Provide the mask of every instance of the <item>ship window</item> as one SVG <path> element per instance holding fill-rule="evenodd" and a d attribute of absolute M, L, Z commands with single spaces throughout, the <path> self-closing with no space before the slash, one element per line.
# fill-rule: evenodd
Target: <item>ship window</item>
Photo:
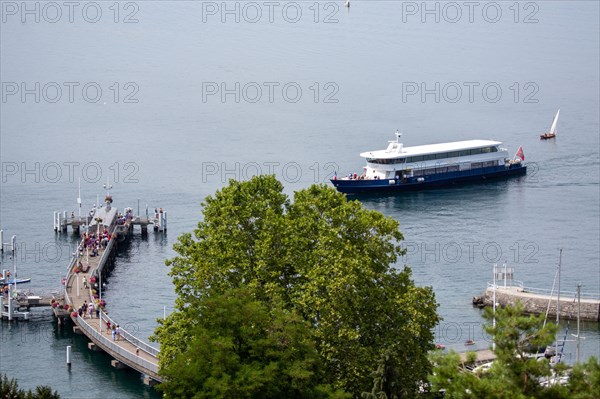
<path fill-rule="evenodd" d="M 476 148 L 478 149 L 474 149 L 470 150 L 470 155 L 477 155 L 482 153 L 482 149 L 480 148 Z"/>
<path fill-rule="evenodd" d="M 460 156 L 459 155 L 459 151 L 455 151 L 453 152 L 449 152 L 447 155 L 448 158 L 452 158 Z"/>
<path fill-rule="evenodd" d="M 460 156 L 463 157 L 461 156 L 466 156 L 470 155 L 470 150 L 464 150 L 460 151 Z"/>
<path fill-rule="evenodd" d="M 491 147 L 485 147 L 481 149 L 482 151 L 482 153 L 489 153 L 491 151 Z"/>
<path fill-rule="evenodd" d="M 484 168 L 485 167 L 488 167 L 497 166 L 497 160 L 495 161 L 488 161 L 483 163 Z"/>
<path fill-rule="evenodd" d="M 436 171 L 438 173 L 444 173 L 448 172 L 448 168 L 446 167 L 439 167 L 441 168 L 437 168 Z"/>
<path fill-rule="evenodd" d="M 413 176 L 422 176 L 423 174 L 423 170 L 416 170 L 413 172 Z"/>
<path fill-rule="evenodd" d="M 423 156 L 414 156 L 409 158 L 410 162 L 419 162 L 423 161 Z"/>
<path fill-rule="evenodd" d="M 482 163 L 480 162 L 476 162 L 478 163 L 471 163 L 471 168 L 480 168 L 482 167 Z"/>
<path fill-rule="evenodd" d="M 457 165 L 452 165 L 454 166 L 449 166 L 447 169 L 448 172 L 454 172 L 459 171 L 459 166 Z"/>
<path fill-rule="evenodd" d="M 436 159 L 442 159 L 447 158 L 447 153 L 440 153 L 436 154 Z"/>
<path fill-rule="evenodd" d="M 429 154 L 424 156 L 423 155 L 424 161 L 435 160 L 436 158 L 436 154 Z"/>
<path fill-rule="evenodd" d="M 489 147 L 491 148 L 491 152 L 498 152 L 498 147 Z"/>

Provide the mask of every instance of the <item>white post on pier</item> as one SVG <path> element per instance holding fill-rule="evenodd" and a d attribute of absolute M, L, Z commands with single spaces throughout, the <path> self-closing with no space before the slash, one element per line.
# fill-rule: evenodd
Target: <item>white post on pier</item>
<path fill-rule="evenodd" d="M 82 205 L 81 194 L 81 178 L 79 178 L 79 182 L 78 195 L 77 201 L 79 209 L 78 211 L 79 221 L 81 220 L 81 209 Z"/>
<path fill-rule="evenodd" d="M 11 238 L 11 250 L 13 255 L 13 259 L 15 257 L 16 247 L 16 235 L 13 235 Z M 16 279 L 16 275 L 15 273 L 15 277 Z"/>
<path fill-rule="evenodd" d="M 71 368 L 71 346 L 67 346 L 66 349 L 66 362 L 69 369 Z"/>
<path fill-rule="evenodd" d="M 3 230 L 0 229 L 0 252 L 4 252 L 4 245 L 3 234 Z"/>
<path fill-rule="evenodd" d="M 14 314 L 13 300 L 12 295 L 12 291 L 9 285 L 8 304 L 8 320 L 11 321 L 12 321 Z"/>

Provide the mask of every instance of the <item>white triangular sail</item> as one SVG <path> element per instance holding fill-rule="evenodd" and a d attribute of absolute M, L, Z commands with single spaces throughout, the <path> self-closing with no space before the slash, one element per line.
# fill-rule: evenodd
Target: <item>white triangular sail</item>
<path fill-rule="evenodd" d="M 549 133 L 553 134 L 557 134 L 556 133 L 557 122 L 559 117 L 560 109 L 559 109 L 556 114 L 553 120 Z"/>

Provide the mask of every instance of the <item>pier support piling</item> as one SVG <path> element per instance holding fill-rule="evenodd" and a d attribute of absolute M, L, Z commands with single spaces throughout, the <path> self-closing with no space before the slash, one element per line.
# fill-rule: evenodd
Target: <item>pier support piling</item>
<path fill-rule="evenodd" d="M 111 366 L 118 369 L 125 369 L 129 368 L 126 364 L 119 361 L 115 359 L 114 359 L 112 360 L 111 361 Z"/>

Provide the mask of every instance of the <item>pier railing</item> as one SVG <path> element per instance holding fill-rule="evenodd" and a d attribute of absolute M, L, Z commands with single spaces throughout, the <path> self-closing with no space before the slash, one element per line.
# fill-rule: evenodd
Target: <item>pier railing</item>
<path fill-rule="evenodd" d="M 137 366 L 150 372 L 158 376 L 158 361 L 152 362 L 141 357 L 137 354 L 112 341 L 110 336 L 108 337 L 104 336 L 102 332 L 103 322 L 111 321 L 111 325 L 118 325 L 105 312 L 100 311 L 99 326 L 95 327 L 91 325 L 82 317 L 76 317 L 76 322 L 79 326 L 89 338 L 103 346 L 108 350 L 121 357 L 123 361 L 130 364 L 130 366 Z M 64 294 L 64 303 L 72 305 L 73 303 L 69 291 L 77 290 L 77 286 L 79 275 L 73 271 L 79 260 L 75 255 L 70 261 L 67 269 Z M 139 339 L 126 330 L 120 327 L 119 330 L 121 338 L 133 346 L 133 348 L 138 349 L 156 358 L 160 350 Z M 98 259 L 98 263 L 89 272 L 89 276 L 96 276 L 98 279 L 109 259 L 111 253 L 114 249 L 116 238 L 112 238 L 108 243 L 104 250 Z M 93 289 L 94 285 L 90 283 L 83 293 L 87 296 L 90 303 L 94 303 Z M 107 228 L 111 235 L 116 229 L 116 224 L 114 220 Z M 83 240 L 80 240 L 80 247 L 84 246 Z M 98 285 L 102 281 L 96 281 Z"/>
<path fill-rule="evenodd" d="M 128 341 L 140 349 L 156 357 L 157 357 L 160 350 L 139 339 L 121 327 L 119 327 L 121 337 Z M 111 239 L 100 258 L 97 267 L 90 271 L 90 275 L 99 275 L 106 264 L 107 258 L 111 252 L 116 239 Z M 108 316 L 105 312 L 101 311 L 102 320 L 106 321 L 110 321 L 111 325 L 116 325 L 117 323 Z M 91 284 L 90 287 L 90 296 L 93 297 L 91 294 Z M 100 285 L 100 280 L 96 282 Z"/>
<path fill-rule="evenodd" d="M 136 364 L 154 373 L 158 374 L 158 365 L 146 360 L 118 345 L 91 326 L 82 318 L 78 318 L 78 325 L 82 328 L 91 336 L 93 336 L 96 341 L 107 347 L 110 351 L 115 353 L 130 361 L 131 363 Z"/>
<path fill-rule="evenodd" d="M 518 288 L 525 292 L 535 294 L 556 297 L 558 292 L 548 289 L 544 289 L 526 286 L 525 286 L 523 282 L 518 280 L 512 280 L 511 284 L 507 284 L 506 288 Z M 593 293 L 588 292 L 586 293 L 581 293 L 581 298 L 583 299 L 600 300 L 600 295 Z M 561 298 L 568 299 L 568 298 L 572 299 L 577 297 L 577 293 L 572 291 L 563 291 L 561 290 L 560 294 Z M 500 289 L 505 288 L 503 283 L 497 283 L 495 288 Z M 490 290 L 494 288 L 494 284 L 488 281 L 487 286 Z"/>
<path fill-rule="evenodd" d="M 129 342 L 134 345 L 141 350 L 146 352 L 151 355 L 157 357 L 160 351 L 156 348 L 141 340 L 137 338 L 126 330 L 120 327 L 119 328 L 121 337 Z M 105 312 L 101 312 L 101 318 L 103 322 L 109 321 L 113 325 L 118 324 L 110 318 Z"/>

